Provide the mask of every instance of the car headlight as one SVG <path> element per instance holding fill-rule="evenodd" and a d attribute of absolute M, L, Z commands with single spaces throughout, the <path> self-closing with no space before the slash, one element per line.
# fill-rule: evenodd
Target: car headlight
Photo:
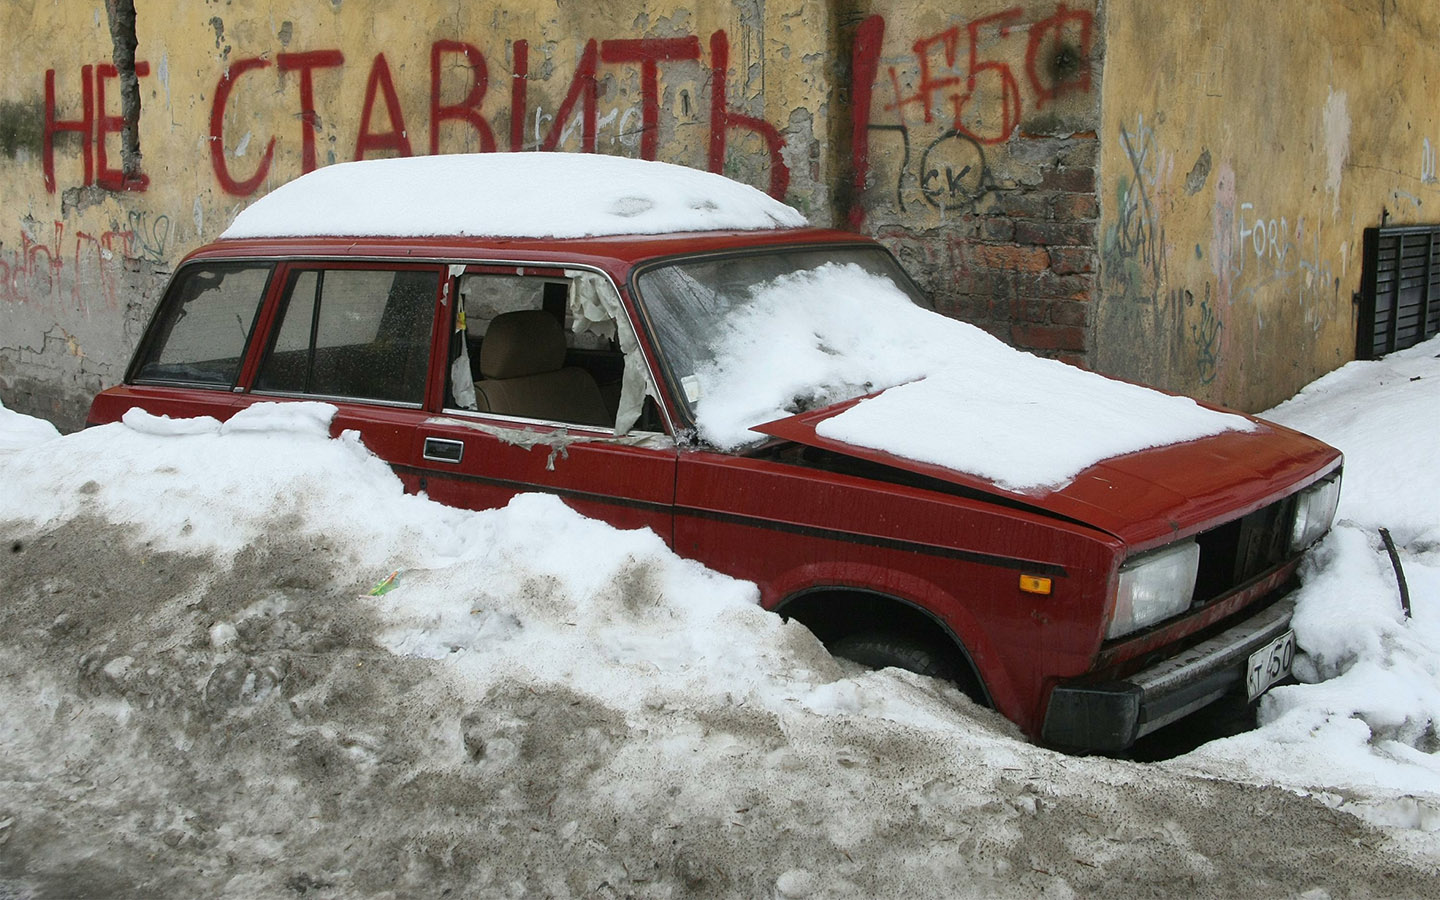
<path fill-rule="evenodd" d="M 1199 545 L 1193 539 L 1168 546 L 1126 561 L 1120 569 L 1114 609 L 1106 635 L 1107 639 L 1113 639 L 1138 630 L 1182 612 L 1190 605 L 1194 591 L 1200 555 Z"/>
<path fill-rule="evenodd" d="M 1297 496 L 1295 516 L 1291 533 L 1289 548 L 1292 553 L 1307 548 L 1325 534 L 1331 526 L 1338 503 L 1341 478 L 1337 473 L 1331 477 L 1307 488 Z"/>

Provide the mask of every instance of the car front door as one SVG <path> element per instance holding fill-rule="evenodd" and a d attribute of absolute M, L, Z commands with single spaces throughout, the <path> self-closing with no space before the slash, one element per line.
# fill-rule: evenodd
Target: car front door
<path fill-rule="evenodd" d="M 416 432 L 411 464 L 400 469 L 434 500 L 465 508 L 499 507 L 520 491 L 554 493 L 579 512 L 623 528 L 648 527 L 671 543 L 677 449 L 654 404 L 644 398 L 643 359 L 626 363 L 626 352 L 638 353 L 614 287 L 597 273 L 541 267 L 452 266 L 441 312 L 448 334 L 442 337 L 443 357 L 430 406 L 440 411 L 423 419 Z"/>

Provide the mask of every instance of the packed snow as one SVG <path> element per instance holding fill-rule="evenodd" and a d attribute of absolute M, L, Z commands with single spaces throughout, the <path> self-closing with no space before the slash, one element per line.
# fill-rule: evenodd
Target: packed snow
<path fill-rule="evenodd" d="M 898 671 L 865 672 L 832 659 L 808 632 L 759 609 L 754 588 L 676 557 L 649 531 L 625 532 L 577 516 L 552 496 L 522 495 L 500 511 L 456 511 L 411 494 L 353 435 L 328 436 L 333 409 L 321 403 L 256 404 L 224 424 L 131 412 L 124 421 L 60 438 L 14 414 L 0 415 L 0 753 L 0 896 L 138 895 L 863 897 L 885 895 L 998 897 L 1426 895 L 1440 860 L 1440 633 L 1440 477 L 1415 430 L 1440 421 L 1440 380 L 1440 340 L 1379 363 L 1350 365 L 1271 414 L 1332 441 L 1348 453 L 1341 522 L 1306 565 L 1296 620 L 1302 681 L 1267 694 L 1258 729 L 1161 764 L 1067 757 L 1025 744 L 1013 727 L 944 684 Z M 1405 621 L 1375 527 L 1384 524 L 1399 538 L 1415 616 Z M 1407 427 L 1369 428 L 1356 409 L 1384 410 Z M 1388 491 L 1390 477 L 1407 484 L 1404 499 Z"/>
<path fill-rule="evenodd" d="M 723 230 L 746 230 L 805 226 L 804 215 L 758 190 L 716 174 L 672 164 L 596 154 L 521 152 L 442 155 L 358 161 L 322 167 L 270 192 L 240 213 L 221 238 L 308 236 L 426 236 L 565 237 Z"/>
<path fill-rule="evenodd" d="M 60 436 L 60 432 L 49 422 L 29 416 L 22 415 L 7 409 L 0 405 L 0 451 L 18 449 L 32 444 L 50 440 Z"/>
<path fill-rule="evenodd" d="M 1305 563 L 1293 626 L 1301 649 L 1295 671 L 1304 684 L 1274 689 L 1261 700 L 1261 729 L 1208 745 L 1181 761 L 1196 771 L 1319 790 L 1373 821 L 1440 832 L 1440 470 L 1433 461 L 1440 442 L 1440 338 L 1378 360 L 1354 362 L 1323 377 L 1263 416 L 1326 440 L 1345 453 L 1344 479 L 1335 527 Z M 1404 618 L 1397 575 L 1379 534 L 1388 528 L 1397 544 L 1413 614 Z"/>
<path fill-rule="evenodd" d="M 810 409 L 888 388 L 817 425 L 820 436 L 978 475 L 1011 490 L 1036 491 L 1060 488 L 1086 467 L 1112 456 L 1256 426 L 1244 417 L 1205 409 L 1192 400 L 1118 381 L 1014 349 L 976 327 L 917 306 L 891 281 L 853 264 L 829 264 L 784 276 L 762 285 L 720 324 L 707 361 L 695 372 L 704 394 L 697 404 L 697 428 L 704 438 L 726 449 L 760 437 L 750 427 L 788 416 L 799 406 Z"/>

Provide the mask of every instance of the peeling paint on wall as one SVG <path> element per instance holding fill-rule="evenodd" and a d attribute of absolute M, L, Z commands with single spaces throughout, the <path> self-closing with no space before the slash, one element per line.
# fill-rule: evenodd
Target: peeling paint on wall
<path fill-rule="evenodd" d="M 1322 115 L 1322 123 L 1326 162 L 1326 189 L 1332 197 L 1332 215 L 1338 216 L 1340 210 L 1341 188 L 1345 164 L 1349 158 L 1351 122 L 1347 104 L 1347 95 L 1345 91 L 1335 92 L 1332 87 L 1325 103 Z"/>

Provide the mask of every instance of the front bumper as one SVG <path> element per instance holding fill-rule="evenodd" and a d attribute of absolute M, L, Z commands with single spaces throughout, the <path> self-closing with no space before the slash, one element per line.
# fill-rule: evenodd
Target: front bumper
<path fill-rule="evenodd" d="M 1288 630 L 1294 607 L 1293 599 L 1286 597 L 1217 635 L 1124 680 L 1092 684 L 1060 684 L 1052 692 L 1042 731 L 1043 742 L 1057 747 L 1104 752 L 1120 751 L 1130 746 L 1134 741 L 1216 700 L 1243 682 L 1248 656 Z"/>

